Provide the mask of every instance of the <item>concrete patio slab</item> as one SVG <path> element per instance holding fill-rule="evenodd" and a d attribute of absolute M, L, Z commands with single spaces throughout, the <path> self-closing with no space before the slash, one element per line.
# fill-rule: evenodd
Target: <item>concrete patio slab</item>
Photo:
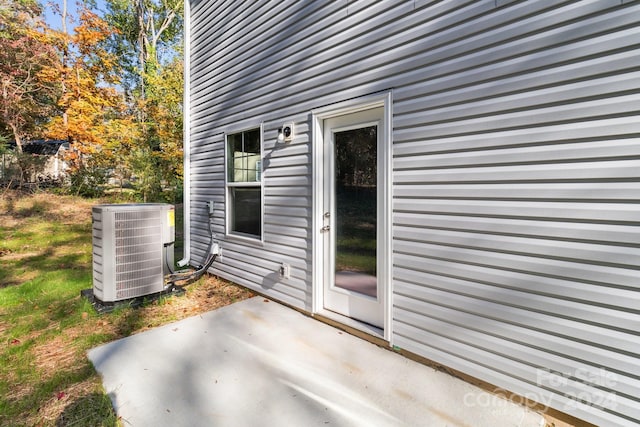
<path fill-rule="evenodd" d="M 125 425 L 144 426 L 397 426 L 403 425 L 497 427 L 503 426 L 538 427 L 544 424 L 541 416 L 523 407 L 491 395 L 472 385 L 341 331 L 274 302 L 257 297 L 107 344 L 89 351 L 89 357 L 102 377 L 104 385 Z"/>

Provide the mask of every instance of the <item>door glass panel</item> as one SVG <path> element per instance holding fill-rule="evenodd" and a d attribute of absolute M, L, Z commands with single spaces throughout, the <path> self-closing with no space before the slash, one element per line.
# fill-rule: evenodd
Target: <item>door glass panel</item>
<path fill-rule="evenodd" d="M 377 233 L 377 126 L 367 127 L 334 133 L 335 151 L 335 230 L 335 286 L 377 298 L 376 259 Z"/>

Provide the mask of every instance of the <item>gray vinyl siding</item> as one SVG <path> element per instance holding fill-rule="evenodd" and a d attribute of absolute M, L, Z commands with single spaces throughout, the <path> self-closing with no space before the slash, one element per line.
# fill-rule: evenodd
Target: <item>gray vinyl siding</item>
<path fill-rule="evenodd" d="M 215 263 L 212 272 L 309 312 L 312 306 L 312 142 L 310 110 L 363 95 L 392 90 L 393 103 L 393 295 L 392 344 L 510 391 L 599 425 L 634 425 L 640 422 L 640 45 L 640 2 L 613 0 L 579 1 L 459 1 L 309 1 L 249 2 L 192 0 L 190 137 L 191 141 L 192 258 L 200 259 L 207 244 L 204 202 L 218 201 L 213 230 L 222 240 L 222 260 Z M 264 130 L 264 242 L 254 244 L 224 237 L 224 133 L 262 125 Z M 276 145 L 277 128 L 287 121 L 295 123 L 295 141 Z M 281 262 L 291 263 L 292 278 L 282 281 L 277 273 Z"/>

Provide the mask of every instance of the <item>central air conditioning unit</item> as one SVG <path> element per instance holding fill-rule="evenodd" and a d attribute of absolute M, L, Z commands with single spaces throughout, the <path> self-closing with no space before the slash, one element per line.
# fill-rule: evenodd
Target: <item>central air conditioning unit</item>
<path fill-rule="evenodd" d="M 92 210 L 93 236 L 93 297 L 103 303 L 110 303 L 162 292 L 165 286 L 164 276 L 169 273 L 173 264 L 173 244 L 175 240 L 175 208 L 168 204 L 151 203 L 147 204 L 107 204 L 94 206 Z"/>

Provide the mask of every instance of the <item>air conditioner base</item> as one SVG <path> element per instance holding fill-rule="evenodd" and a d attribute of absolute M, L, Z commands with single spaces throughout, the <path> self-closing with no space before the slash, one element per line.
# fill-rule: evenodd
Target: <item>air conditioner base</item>
<path fill-rule="evenodd" d="M 156 293 L 138 297 L 112 302 L 103 302 L 94 296 L 92 288 L 83 290 L 80 292 L 81 296 L 87 298 L 98 314 L 109 313 L 119 308 L 128 308 L 126 307 L 137 308 L 148 304 L 151 302 L 156 301 L 165 296 L 182 296 L 187 292 L 181 287 L 175 286 L 166 291 Z"/>

